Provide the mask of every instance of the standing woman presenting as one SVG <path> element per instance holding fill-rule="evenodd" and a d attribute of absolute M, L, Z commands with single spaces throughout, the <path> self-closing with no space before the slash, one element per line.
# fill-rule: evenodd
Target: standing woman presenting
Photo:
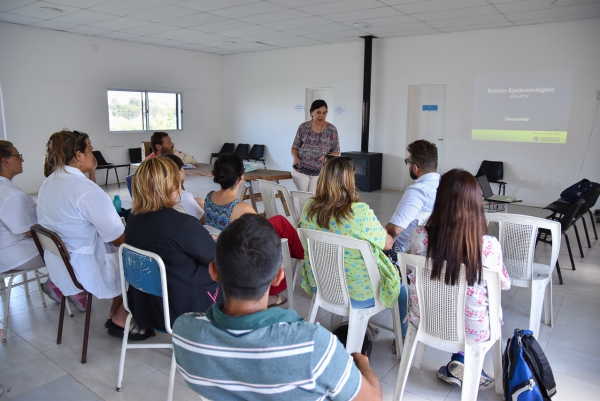
<path fill-rule="evenodd" d="M 315 100 L 312 104 L 310 110 L 312 120 L 301 124 L 298 129 L 296 136 L 291 149 L 291 153 L 293 157 L 293 163 L 292 178 L 298 190 L 303 191 L 315 192 L 316 190 L 318 176 L 327 156 L 339 156 L 340 152 L 338 133 L 335 126 L 325 121 L 328 111 L 327 103 L 323 100 Z"/>

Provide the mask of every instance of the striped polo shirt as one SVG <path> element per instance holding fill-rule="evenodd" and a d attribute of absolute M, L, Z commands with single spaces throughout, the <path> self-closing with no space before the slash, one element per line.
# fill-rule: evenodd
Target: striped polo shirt
<path fill-rule="evenodd" d="M 232 400 L 285 400 L 289 401 L 314 400 L 352 400 L 357 395 L 361 385 L 361 375 L 352 358 L 335 336 L 318 324 L 304 322 L 293 310 L 272 308 L 249 315 L 238 317 L 230 317 L 221 312 L 222 304 L 214 304 L 205 314 L 189 313 L 179 316 L 173 327 L 173 342 L 177 365 L 188 386 L 205 398 L 213 401 Z"/>

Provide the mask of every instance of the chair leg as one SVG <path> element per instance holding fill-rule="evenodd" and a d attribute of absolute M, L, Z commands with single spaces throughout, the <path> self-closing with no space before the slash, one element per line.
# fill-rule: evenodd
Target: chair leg
<path fill-rule="evenodd" d="M 108 174 L 109 174 L 109 170 L 107 167 L 106 172 L 105 186 L 107 186 Z"/>
<path fill-rule="evenodd" d="M 494 371 L 495 386 L 495 390 L 496 394 L 503 395 L 503 383 L 502 379 L 503 375 L 502 364 L 502 338 L 500 337 L 497 341 L 492 347 L 492 352 Z"/>
<path fill-rule="evenodd" d="M 87 352 L 89 336 L 90 326 L 91 313 L 92 301 L 92 294 L 88 292 L 87 299 L 86 315 L 85 322 L 84 335 L 83 344 L 81 364 L 85 364 L 87 361 Z M 63 295 L 63 299 L 65 298 Z"/>
<path fill-rule="evenodd" d="M 27 272 L 25 272 L 21 274 L 21 275 L 26 296 L 27 297 L 31 296 L 30 295 L 29 292 L 29 288 L 27 280 L 28 280 Z"/>
<path fill-rule="evenodd" d="M 11 294 L 12 286 L 13 279 L 17 276 L 15 275 L 11 275 L 9 281 L 8 285 L 6 288 L 6 299 L 4 307 L 4 311 L 3 328 L 5 334 L 4 335 L 2 339 L 1 338 L 2 343 L 6 343 L 6 337 L 8 328 L 9 312 L 9 306 Z"/>
<path fill-rule="evenodd" d="M 120 361 L 119 365 L 118 378 L 116 390 L 118 392 L 122 391 L 122 383 L 126 353 L 127 349 L 128 341 L 128 337 L 132 315 L 133 314 L 129 313 L 126 319 L 124 329 L 124 333 L 121 350 Z"/>
<path fill-rule="evenodd" d="M 315 293 L 312 300 L 306 319 L 306 321 L 313 323 L 315 322 L 317 313 L 319 308 L 317 298 L 317 294 Z"/>
<path fill-rule="evenodd" d="M 585 257 L 584 256 L 582 248 L 582 246 L 580 238 L 576 224 L 576 222 L 574 222 L 573 225 L 578 245 L 580 252 L 581 258 Z"/>
<path fill-rule="evenodd" d="M 596 241 L 597 239 L 598 241 L 598 236 L 596 227 L 593 214 L 592 214 L 591 210 L 588 210 L 589 216 L 590 216 L 591 224 L 592 225 Z"/>
<path fill-rule="evenodd" d="M 560 269 L 560 266 L 558 260 L 556 264 L 556 269 L 559 279 L 559 284 L 562 285 L 563 285 L 563 281 Z"/>
<path fill-rule="evenodd" d="M 545 289 L 544 302 L 544 323 L 552 327 L 554 322 L 553 314 L 552 295 L 552 280 L 549 280 L 547 284 Z"/>
<path fill-rule="evenodd" d="M 412 360 L 414 356 L 415 350 L 418 343 L 416 339 L 417 331 L 411 324 L 409 326 L 405 340 L 404 348 L 400 362 L 396 384 L 392 401 L 401 401 L 402 399 L 410 369 Z"/>
<path fill-rule="evenodd" d="M 120 189 L 120 184 L 118 174 L 117 169 L 115 166 L 114 170 L 118 186 Z"/>
<path fill-rule="evenodd" d="M 37 269 L 33 271 L 35 275 L 39 293 L 42 301 L 42 305 L 46 308 L 46 304 L 44 294 L 42 290 L 40 279 L 40 274 L 38 270 Z"/>
<path fill-rule="evenodd" d="M 349 318 L 348 334 L 346 344 L 346 349 L 349 354 L 356 352 L 361 352 L 364 341 L 365 334 L 368 327 L 369 317 L 368 310 L 351 310 Z"/>
<path fill-rule="evenodd" d="M 576 270 L 575 265 L 569 240 L 567 235 L 565 231 L 564 235 L 567 246 L 568 251 L 572 267 L 572 270 Z"/>
<path fill-rule="evenodd" d="M 531 305 L 529 323 L 529 330 L 531 330 L 538 339 L 539 337 L 539 330 L 542 311 L 544 299 L 544 293 L 541 292 L 545 290 L 540 286 L 539 280 L 534 280 L 532 284 L 531 293 Z"/>
<path fill-rule="evenodd" d="M 172 360 L 171 363 L 169 379 L 169 385 L 168 390 L 167 401 L 172 401 L 173 398 L 174 382 L 176 370 L 176 366 L 175 353 L 173 348 Z"/>
<path fill-rule="evenodd" d="M 479 383 L 484 361 L 485 354 L 482 349 L 475 348 L 467 346 L 465 352 L 463 378 L 462 384 L 461 401 L 476 401 L 479 389 Z"/>
<path fill-rule="evenodd" d="M 62 338 L 62 334 L 64 318 L 65 305 L 67 301 L 66 300 L 67 298 L 64 294 L 61 299 L 60 313 L 59 316 L 59 323 L 57 337 L 57 344 L 61 344 Z"/>
<path fill-rule="evenodd" d="M 584 230 L 586 236 L 588 247 L 589 248 L 591 248 L 591 244 L 588 231 L 586 222 L 584 216 L 583 217 L 582 215 L 581 220 L 583 224 Z"/>
<path fill-rule="evenodd" d="M 400 309 L 397 301 L 394 306 L 392 311 L 393 317 L 393 327 L 394 335 L 396 343 L 396 349 L 397 359 L 399 360 L 403 351 L 404 345 L 402 339 L 402 327 L 400 315 Z"/>

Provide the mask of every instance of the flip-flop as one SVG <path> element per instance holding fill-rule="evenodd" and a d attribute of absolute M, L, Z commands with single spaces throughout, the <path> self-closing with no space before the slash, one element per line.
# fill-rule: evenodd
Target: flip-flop
<path fill-rule="evenodd" d="M 112 328 L 121 330 L 121 331 L 125 330 L 123 328 L 113 323 L 112 319 L 110 318 L 108 318 L 105 323 L 104 326 L 104 327 L 108 329 Z"/>
<path fill-rule="evenodd" d="M 278 307 L 286 303 L 287 303 L 288 299 L 284 296 L 280 294 L 277 295 L 277 300 L 275 303 L 271 304 L 268 305 L 268 308 L 274 307 Z"/>

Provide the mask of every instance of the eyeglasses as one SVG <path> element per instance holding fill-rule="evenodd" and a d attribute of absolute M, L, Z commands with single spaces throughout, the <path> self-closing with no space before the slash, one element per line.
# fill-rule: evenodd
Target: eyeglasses
<path fill-rule="evenodd" d="M 16 154 L 12 155 L 14 154 L 12 154 L 4 157 L 6 157 L 6 158 L 10 157 L 17 156 L 20 158 L 23 158 L 23 155 L 20 153 Z"/>
<path fill-rule="evenodd" d="M 407 157 L 404 161 L 406 165 L 412 164 L 418 167 L 419 167 L 416 163 L 412 162 L 411 162 Z"/>

